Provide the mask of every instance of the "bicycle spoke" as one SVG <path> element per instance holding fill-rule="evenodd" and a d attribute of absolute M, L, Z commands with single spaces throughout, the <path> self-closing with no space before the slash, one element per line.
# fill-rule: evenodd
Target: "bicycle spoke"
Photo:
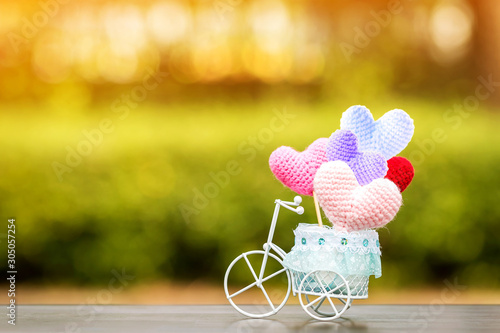
<path fill-rule="evenodd" d="M 311 306 L 317 302 L 321 300 L 324 300 L 325 296 L 321 297 L 319 297 L 313 301 L 312 301 L 305 306 L 307 308 Z"/>
<path fill-rule="evenodd" d="M 233 297 L 238 295 L 243 292 L 253 287 L 257 284 L 257 281 L 256 281 L 251 284 L 240 290 L 232 294 L 228 297 L 228 299 L 233 298 Z"/>
<path fill-rule="evenodd" d="M 322 298 L 318 305 L 314 308 L 313 306 L 314 310 L 318 310 L 324 302 L 325 298 Z"/>
<path fill-rule="evenodd" d="M 273 310 L 274 311 L 276 310 L 266 291 L 263 285 L 261 285 L 260 288 L 262 291 L 265 297 Z"/>
<path fill-rule="evenodd" d="M 256 282 L 258 281 L 258 278 L 255 272 L 246 255 L 243 255 L 246 262 Z"/>
<path fill-rule="evenodd" d="M 337 316 L 338 314 L 338 312 L 330 297 L 327 296 L 329 302 L 336 314 Z"/>
<path fill-rule="evenodd" d="M 338 312 L 329 295 L 330 293 L 326 291 L 326 289 L 321 281 L 319 283 L 325 295 L 326 296 L 323 296 L 327 298 L 329 302 L 336 314 L 337 316 L 338 314 Z M 315 274 L 316 279 L 317 279 L 317 275 Z M 318 305 L 318 307 L 316 309 L 320 307 Z M 323 299 L 324 301 L 324 298 Z"/>
<path fill-rule="evenodd" d="M 285 269 L 287 268 L 284 268 L 280 270 L 262 279 L 262 283 L 282 273 L 287 270 Z"/>
<path fill-rule="evenodd" d="M 325 287 L 324 287 L 323 283 L 320 283 L 322 289 L 331 306 L 335 312 L 336 315 L 338 315 L 338 311 L 335 306 L 331 299 L 331 294 L 337 290 L 344 285 L 346 284 L 344 282 L 342 285 L 338 286 L 334 289 L 327 292 Z"/>

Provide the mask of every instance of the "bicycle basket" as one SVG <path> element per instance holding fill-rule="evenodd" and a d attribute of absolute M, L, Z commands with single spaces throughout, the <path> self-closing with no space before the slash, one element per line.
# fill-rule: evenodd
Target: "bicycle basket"
<path fill-rule="evenodd" d="M 285 258 L 283 265 L 291 270 L 294 279 L 293 288 L 296 293 L 302 281 L 309 272 L 318 271 L 314 277 L 310 276 L 304 283 L 303 291 L 315 293 L 323 287 L 326 292 L 333 291 L 332 295 L 345 296 L 347 292 L 342 280 L 338 275 L 342 275 L 346 280 L 354 298 L 366 298 L 368 294 L 369 275 L 381 276 L 380 248 L 377 231 L 369 230 L 354 232 L 337 232 L 332 228 L 309 224 L 300 224 L 295 230 L 295 245 Z"/>

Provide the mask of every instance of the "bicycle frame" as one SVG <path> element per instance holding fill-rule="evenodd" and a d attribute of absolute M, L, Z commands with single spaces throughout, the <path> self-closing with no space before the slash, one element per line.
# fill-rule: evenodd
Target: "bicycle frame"
<path fill-rule="evenodd" d="M 296 196 L 293 202 L 289 202 L 280 200 L 279 199 L 275 200 L 275 208 L 270 229 L 267 241 L 263 246 L 265 252 L 258 279 L 256 286 L 260 287 L 261 285 L 270 250 L 273 249 L 281 259 L 285 259 L 286 252 L 278 246 L 272 242 L 276 226 L 279 213 L 280 207 L 283 207 L 296 213 L 300 215 L 304 212 L 303 207 L 299 206 L 303 199 L 299 196 Z M 290 207 L 292 206 L 297 206 L 297 208 Z"/>

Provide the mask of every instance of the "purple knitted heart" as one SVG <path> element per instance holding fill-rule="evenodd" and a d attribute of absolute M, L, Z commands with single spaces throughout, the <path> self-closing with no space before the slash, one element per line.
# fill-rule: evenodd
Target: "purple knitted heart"
<path fill-rule="evenodd" d="M 330 137 L 326 147 L 326 154 L 328 161 L 335 161 L 339 160 L 344 162 L 349 165 L 355 176 L 359 184 L 363 186 L 368 184 L 374 180 L 385 176 L 388 170 L 387 162 L 383 156 L 375 152 L 358 152 L 358 140 L 355 134 L 348 130 L 337 130 Z"/>

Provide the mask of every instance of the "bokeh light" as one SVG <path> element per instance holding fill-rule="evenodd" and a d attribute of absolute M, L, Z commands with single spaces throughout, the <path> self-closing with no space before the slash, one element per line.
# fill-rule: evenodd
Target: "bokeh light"
<path fill-rule="evenodd" d="M 146 23 L 150 33 L 156 42 L 161 46 L 165 46 L 182 40 L 187 34 L 192 24 L 191 17 L 190 8 L 186 7 L 181 1 L 162 1 L 153 4 L 147 11 Z"/>
<path fill-rule="evenodd" d="M 453 62 L 462 58 L 469 49 L 470 41 L 472 36 L 473 26 L 473 16 L 466 6 L 464 2 L 456 1 L 441 1 L 432 14 L 430 24 L 431 37 L 433 42 L 437 49 L 437 59 L 442 63 Z"/>

